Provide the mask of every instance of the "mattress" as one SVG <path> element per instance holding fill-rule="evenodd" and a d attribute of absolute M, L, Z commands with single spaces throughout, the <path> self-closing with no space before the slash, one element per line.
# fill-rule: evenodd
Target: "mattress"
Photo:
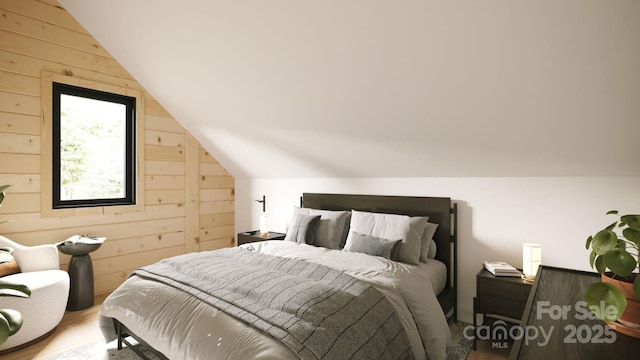
<path fill-rule="evenodd" d="M 203 303 L 191 296 L 175 288 L 133 275 L 105 300 L 100 311 L 101 328 L 107 342 L 115 339 L 111 318 L 116 318 L 134 333 L 171 359 L 208 359 L 217 358 L 240 359 L 296 359 L 295 355 L 285 345 L 261 331 L 209 305 Z M 242 245 L 245 249 L 272 255 L 299 259 L 335 268 L 371 284 L 384 294 L 395 309 L 405 329 L 416 359 L 444 359 L 450 335 L 446 320 L 435 295 L 446 285 L 446 267 L 435 259 L 419 265 L 410 265 L 363 254 L 329 249 L 283 241 L 266 241 Z"/>

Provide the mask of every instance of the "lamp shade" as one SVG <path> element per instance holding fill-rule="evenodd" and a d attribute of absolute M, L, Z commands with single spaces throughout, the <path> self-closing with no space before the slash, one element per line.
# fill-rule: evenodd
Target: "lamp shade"
<path fill-rule="evenodd" d="M 269 232 L 269 220 L 268 215 L 267 215 L 263 213 L 260 217 L 260 235 L 264 236 L 264 237 L 268 236 Z"/>
<path fill-rule="evenodd" d="M 261 200 L 254 200 L 257 202 L 262 204 L 262 213 L 260 217 L 260 221 L 259 232 L 260 236 L 267 238 L 269 233 L 269 219 L 267 214 L 266 213 L 266 197 L 267 196 L 263 195 Z"/>
<path fill-rule="evenodd" d="M 542 247 L 540 244 L 530 243 L 523 243 L 523 276 L 526 278 L 531 279 L 535 278 L 538 268 L 541 264 L 541 253 Z"/>

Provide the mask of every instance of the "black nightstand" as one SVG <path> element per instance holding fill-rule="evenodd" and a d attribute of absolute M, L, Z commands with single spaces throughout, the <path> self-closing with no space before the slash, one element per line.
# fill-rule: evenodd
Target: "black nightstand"
<path fill-rule="evenodd" d="M 482 324 L 487 316 L 493 319 L 503 320 L 507 323 L 518 325 L 522 317 L 533 282 L 525 280 L 519 277 L 496 277 L 484 268 L 477 273 L 476 278 L 477 282 L 476 295 L 473 306 L 473 326 L 477 331 L 477 314 L 482 314 Z M 473 349 L 476 349 L 477 335 L 473 343 Z"/>
<path fill-rule="evenodd" d="M 287 234 L 274 232 L 269 232 L 267 236 L 260 235 L 259 230 L 246 232 L 238 233 L 238 246 L 244 244 L 254 242 L 270 240 L 283 240 Z"/>

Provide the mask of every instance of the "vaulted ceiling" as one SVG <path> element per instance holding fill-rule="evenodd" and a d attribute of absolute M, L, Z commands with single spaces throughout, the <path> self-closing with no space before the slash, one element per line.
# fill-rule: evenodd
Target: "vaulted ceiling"
<path fill-rule="evenodd" d="M 586 176 L 639 176 L 640 170 L 640 2 L 618 0 L 462 1 L 378 0 L 256 0 L 234 1 L 204 0 L 58 0 L 75 18 L 186 128 L 236 177 L 262 178 L 329 177 Z"/>

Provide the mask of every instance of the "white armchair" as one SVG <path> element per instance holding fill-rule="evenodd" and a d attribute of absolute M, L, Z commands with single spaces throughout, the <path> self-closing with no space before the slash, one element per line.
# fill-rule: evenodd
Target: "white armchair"
<path fill-rule="evenodd" d="M 14 249 L 13 255 L 20 268 L 20 273 L 2 277 L 2 280 L 28 286 L 31 290 L 31 298 L 0 297 L 0 308 L 14 309 L 20 312 L 23 318 L 23 324 L 21 329 L 0 346 L 0 354 L 10 349 L 14 350 L 44 338 L 52 332 L 62 319 L 67 305 L 70 281 L 68 273 L 60 269 L 58 251 L 54 245 L 23 246 L 0 235 L 0 247 L 10 247 Z"/>

